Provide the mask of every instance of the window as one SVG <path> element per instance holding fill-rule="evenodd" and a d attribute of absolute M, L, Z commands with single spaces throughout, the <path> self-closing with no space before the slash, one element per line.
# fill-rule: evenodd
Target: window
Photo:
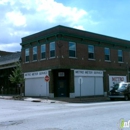
<path fill-rule="evenodd" d="M 51 42 L 50 45 L 50 57 L 55 57 L 55 42 Z"/>
<path fill-rule="evenodd" d="M 29 49 L 25 49 L 25 62 L 29 62 Z"/>
<path fill-rule="evenodd" d="M 110 49 L 109 48 L 105 48 L 105 61 L 110 61 Z"/>
<path fill-rule="evenodd" d="M 41 46 L 41 59 L 45 59 L 46 57 L 46 45 L 44 44 L 42 45 Z"/>
<path fill-rule="evenodd" d="M 94 59 L 94 46 L 92 45 L 88 45 L 88 58 L 90 59 Z"/>
<path fill-rule="evenodd" d="M 76 43 L 72 42 L 69 42 L 69 57 L 76 57 Z"/>
<path fill-rule="evenodd" d="M 33 60 L 37 60 L 37 47 L 35 47 L 37 46 L 33 47 Z"/>
<path fill-rule="evenodd" d="M 123 55 L 122 50 L 118 50 L 118 62 L 123 62 Z"/>

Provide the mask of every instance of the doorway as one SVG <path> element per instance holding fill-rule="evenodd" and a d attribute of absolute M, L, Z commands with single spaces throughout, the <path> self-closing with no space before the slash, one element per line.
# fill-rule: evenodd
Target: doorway
<path fill-rule="evenodd" d="M 54 84 L 54 96 L 57 97 L 68 97 L 69 95 L 69 84 L 70 70 L 68 69 L 56 69 L 58 70 L 53 70 L 53 74 Z"/>
<path fill-rule="evenodd" d="M 57 85 L 57 96 L 60 97 L 67 97 L 67 81 L 63 79 L 62 80 L 58 80 Z"/>

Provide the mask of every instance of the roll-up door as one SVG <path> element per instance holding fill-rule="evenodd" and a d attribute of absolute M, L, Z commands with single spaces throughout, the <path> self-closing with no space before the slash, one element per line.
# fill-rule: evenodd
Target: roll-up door
<path fill-rule="evenodd" d="M 49 89 L 50 88 L 46 87 L 46 83 L 44 79 L 45 78 L 40 78 L 42 77 L 38 78 L 31 78 L 25 79 L 25 87 L 26 85 L 25 90 L 25 96 L 48 96 L 49 90 Z"/>
<path fill-rule="evenodd" d="M 103 89 L 103 77 L 95 77 L 95 95 L 103 95 L 104 90 Z"/>
<path fill-rule="evenodd" d="M 83 79 L 83 83 L 81 85 L 81 91 L 80 88 L 80 83 L 79 85 L 78 80 L 79 76 L 75 76 L 75 96 L 78 97 L 80 96 L 80 90 L 81 92 L 81 96 L 90 96 L 99 95 L 103 95 L 103 77 L 90 77 L 92 76 L 88 77 L 84 76 L 82 77 Z"/>

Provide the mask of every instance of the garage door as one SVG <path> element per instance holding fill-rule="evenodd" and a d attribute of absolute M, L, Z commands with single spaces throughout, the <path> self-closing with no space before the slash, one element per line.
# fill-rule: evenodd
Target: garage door
<path fill-rule="evenodd" d="M 99 95 L 103 95 L 103 78 L 101 77 L 90 77 L 92 76 L 88 77 L 89 76 L 85 77 L 86 76 L 82 77 L 83 79 L 83 83 L 81 85 L 81 96 L 90 96 Z M 78 78 L 80 77 L 76 76 L 75 77 L 75 82 L 74 80 L 75 84 L 75 96 L 78 96 L 76 97 L 80 96 L 80 84 L 78 82 Z"/>
<path fill-rule="evenodd" d="M 25 96 L 48 96 L 49 95 L 49 91 L 48 86 L 49 86 L 47 82 L 48 87 L 47 85 L 47 91 L 46 88 L 46 83 L 43 78 L 27 78 L 29 79 L 25 79 L 25 87 L 26 85 L 25 90 Z"/>

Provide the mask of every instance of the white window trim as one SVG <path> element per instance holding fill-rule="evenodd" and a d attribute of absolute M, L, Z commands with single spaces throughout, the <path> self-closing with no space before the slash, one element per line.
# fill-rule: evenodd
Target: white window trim
<path fill-rule="evenodd" d="M 76 59 L 77 59 L 77 53 L 76 55 L 77 50 L 76 52 L 77 48 L 77 44 L 74 42 L 70 41 L 69 43 L 74 43 L 75 45 L 75 57 L 69 56 L 69 58 Z M 69 50 L 70 52 L 70 49 Z"/>
<path fill-rule="evenodd" d="M 93 50 L 94 48 L 93 52 L 94 58 L 89 58 L 88 56 L 88 60 L 95 60 L 95 49 L 94 45 L 88 45 L 88 48 L 90 47 L 89 46 L 93 46 Z M 89 49 L 88 50 L 88 54 L 92 52 L 89 52 Z"/>
<path fill-rule="evenodd" d="M 42 50 L 41 50 L 40 57 L 41 57 L 40 60 L 45 60 L 46 58 L 46 45 L 47 44 L 42 44 L 41 47 L 42 48 L 43 45 L 45 45 L 45 58 L 42 58 Z"/>
<path fill-rule="evenodd" d="M 121 50 L 117 50 L 122 52 L 122 61 L 118 61 L 118 63 L 124 63 L 123 58 L 123 51 Z M 118 54 L 118 59 L 120 57 Z"/>
<path fill-rule="evenodd" d="M 111 60 L 110 56 L 111 56 L 110 48 L 106 47 L 104 49 L 104 54 L 106 55 L 105 53 L 105 49 L 109 49 L 109 60 L 106 60 L 104 61 L 111 62 L 110 58 Z"/>
<path fill-rule="evenodd" d="M 56 58 L 56 42 L 50 42 L 49 47 L 49 59 L 51 59 Z M 50 44 L 53 43 L 55 44 L 55 51 L 54 49 L 55 53 L 55 56 L 53 57 L 50 56 L 50 51 L 53 51 L 51 50 L 50 49 Z"/>
<path fill-rule="evenodd" d="M 26 61 L 26 56 L 29 56 L 29 58 L 30 58 L 30 49 L 28 48 L 25 49 L 25 63 L 29 63 L 30 62 L 30 59 L 29 59 L 29 61 Z M 26 55 L 26 50 L 28 49 L 29 50 L 29 54 L 28 55 Z"/>
<path fill-rule="evenodd" d="M 38 61 L 38 47 L 36 46 L 34 46 L 33 49 L 36 48 L 37 48 L 37 54 L 36 52 L 37 58 L 35 61 L 33 58 L 33 62 Z M 34 55 L 34 49 L 33 51 L 33 57 Z"/>

